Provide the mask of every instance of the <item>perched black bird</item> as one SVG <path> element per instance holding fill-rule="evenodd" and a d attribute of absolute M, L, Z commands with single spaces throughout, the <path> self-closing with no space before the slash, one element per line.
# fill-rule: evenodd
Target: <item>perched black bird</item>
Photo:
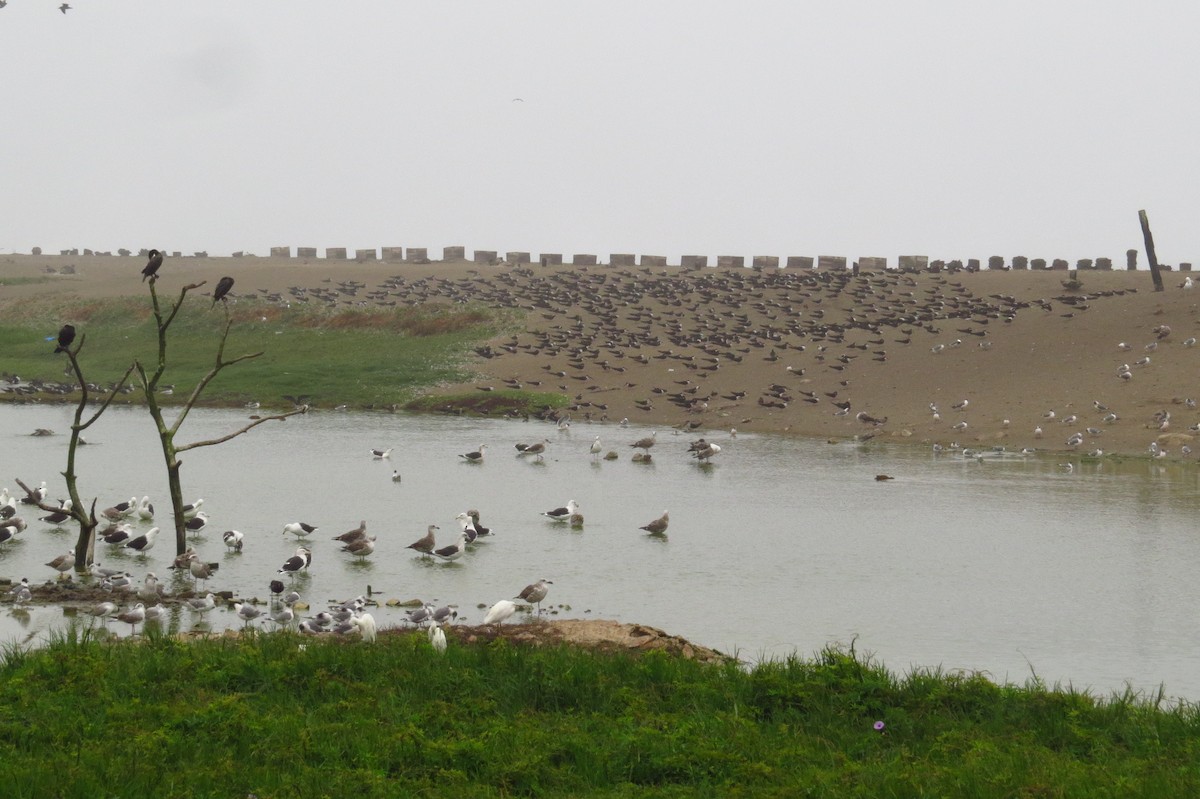
<path fill-rule="evenodd" d="M 163 262 L 163 256 L 161 252 L 156 249 L 152 249 L 148 251 L 149 259 L 147 264 L 142 271 L 143 277 L 143 283 L 147 277 L 156 278 L 157 271 L 161 266 Z"/>
<path fill-rule="evenodd" d="M 213 302 L 211 307 L 215 307 L 215 303 L 220 300 L 224 300 L 226 296 L 234 284 L 234 278 L 227 276 L 220 279 L 213 293 Z"/>
<path fill-rule="evenodd" d="M 65 324 L 59 331 L 57 339 L 57 346 L 54 352 L 58 353 L 67 351 L 72 342 L 74 341 L 76 333 L 74 326 L 70 324 Z"/>

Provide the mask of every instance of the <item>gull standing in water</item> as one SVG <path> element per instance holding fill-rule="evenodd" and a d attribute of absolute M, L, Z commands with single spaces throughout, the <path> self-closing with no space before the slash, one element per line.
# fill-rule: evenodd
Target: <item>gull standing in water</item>
<path fill-rule="evenodd" d="M 659 535 L 663 533 L 667 530 L 669 522 L 669 516 L 668 511 L 664 510 L 663 514 L 658 518 L 639 528 L 653 535 Z"/>
<path fill-rule="evenodd" d="M 406 547 L 417 551 L 427 555 L 432 554 L 436 545 L 434 531 L 440 529 L 437 525 L 432 524 L 428 526 L 426 535 Z"/>
<path fill-rule="evenodd" d="M 482 463 L 487 448 L 486 444 L 481 444 L 478 450 L 460 455 L 460 457 L 471 463 Z"/>
<path fill-rule="evenodd" d="M 546 596 L 548 592 L 548 588 L 553 582 L 545 579 L 541 579 L 537 582 L 526 586 L 517 597 L 529 603 L 537 604 L 537 612 L 540 617 L 540 603 Z"/>
<path fill-rule="evenodd" d="M 555 521 L 568 521 L 571 516 L 579 512 L 580 508 L 574 499 L 570 499 L 565 507 L 560 507 L 540 514 Z"/>

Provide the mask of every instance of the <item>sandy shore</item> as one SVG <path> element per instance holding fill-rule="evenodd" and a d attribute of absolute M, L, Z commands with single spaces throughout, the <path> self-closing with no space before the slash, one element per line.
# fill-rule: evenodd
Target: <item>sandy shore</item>
<path fill-rule="evenodd" d="M 1065 272 L 997 272 L 903 275 L 888 271 L 859 275 L 774 270 L 613 267 L 482 266 L 468 263 L 414 264 L 262 258 L 167 259 L 159 289 L 207 280 L 206 292 L 226 273 L 236 279 L 234 295 L 347 305 L 471 301 L 526 311 L 524 331 L 494 340 L 477 360 L 478 380 L 468 385 L 438 387 L 445 392 L 517 386 L 571 396 L 573 419 L 693 427 L 702 432 L 736 429 L 842 439 L 853 436 L 980 448 L 997 446 L 1144 456 L 1155 442 L 1173 458 L 1191 458 L 1200 412 L 1189 400 L 1200 399 L 1200 348 L 1188 344 L 1198 332 L 1200 291 L 1181 288 L 1185 274 L 1167 273 L 1165 292 L 1155 293 L 1148 272 L 1085 272 L 1077 289 L 1064 288 Z M 45 282 L 0 286 L 0 305 L 52 294 L 84 298 L 138 294 L 142 258 L 0 255 L 0 277 L 49 277 Z"/>

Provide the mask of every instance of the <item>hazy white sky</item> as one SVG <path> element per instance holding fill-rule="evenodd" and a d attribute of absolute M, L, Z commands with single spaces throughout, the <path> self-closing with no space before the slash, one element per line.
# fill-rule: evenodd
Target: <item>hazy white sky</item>
<path fill-rule="evenodd" d="M 933 257 L 1113 257 L 1142 246 L 1136 211 L 1151 215 L 1160 261 L 1200 261 L 1200 3 L 1181 2 L 809 2 L 426 0 L 418 2 L 75 0 L 65 16 L 55 0 L 12 0 L 0 12 L 0 251 L 75 247 L 266 252 L 270 246 L 417 246 L 575 253 L 841 255 L 927 254 Z"/>

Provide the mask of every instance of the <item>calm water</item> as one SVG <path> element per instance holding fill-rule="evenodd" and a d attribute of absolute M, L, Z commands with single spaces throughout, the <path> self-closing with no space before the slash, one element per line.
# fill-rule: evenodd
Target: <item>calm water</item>
<path fill-rule="evenodd" d="M 652 429 L 578 424 L 565 434 L 543 424 L 435 417 L 324 412 L 268 424 L 228 444 L 184 454 L 185 501 L 202 497 L 212 520 L 195 544 L 205 559 L 223 564 L 211 587 L 258 598 L 297 544 L 281 527 L 296 519 L 317 525 L 311 571 L 294 583 L 313 609 L 374 589 L 379 597 L 457 603 L 468 621 L 479 622 L 485 607 L 543 576 L 554 581 L 547 603 L 562 617 L 608 618 L 645 623 L 750 660 L 813 651 L 854 638 L 896 672 L 919 666 L 983 670 L 998 680 L 1024 681 L 1031 674 L 1101 691 L 1165 686 L 1168 694 L 1200 701 L 1200 635 L 1194 574 L 1199 560 L 1197 469 L 1148 463 L 1084 464 L 1069 474 L 1052 459 L 986 459 L 984 463 L 902 447 L 838 445 L 765 436 L 709 434 L 725 447 L 711 467 L 702 468 L 686 455 L 687 438 L 661 430 L 651 465 L 631 463 L 629 444 Z M 162 514 L 168 503 L 156 436 L 145 412 L 113 409 L 85 436 L 92 444 L 80 450 L 81 495 L 99 497 L 99 508 L 148 493 Z M 59 498 L 71 411 L 60 407 L 0 407 L 0 485 L 46 481 Z M 0 576 L 37 582 L 55 577 L 44 563 L 73 545 L 74 531 L 55 531 L 26 511 L 31 528 L 0 549 Z M 439 544 L 453 541 L 457 513 L 475 507 L 497 535 L 454 564 L 430 563 L 405 548 L 432 524 L 441 526 Z M 0 614 L 0 640 L 33 640 L 66 621 L 57 606 L 15 612 L 6 604 Z M 98 561 L 130 570 L 139 581 L 151 569 L 162 577 L 175 552 L 169 534 L 143 560 L 98 544 Z M 185 425 L 180 442 L 221 435 L 244 423 L 244 412 L 196 411 Z M 330 538 L 365 521 L 378 540 L 374 556 L 357 563 Z M 576 532 L 538 516 L 575 498 L 582 507 L 586 528 Z M 515 456 L 514 442 L 552 440 L 543 463 Z M 672 519 L 666 540 L 647 536 L 638 529 L 667 509 Z M 243 554 L 227 554 L 219 534 L 232 527 L 247 534 Z M 595 434 L 620 460 L 594 463 L 587 452 Z M 484 464 L 468 464 L 457 455 L 490 444 Z M 209 613 L 213 626 L 239 625 L 231 610 Z M 402 610 L 373 610 L 382 625 L 398 624 Z M 372 447 L 395 447 L 390 460 L 373 460 Z M 171 625 L 188 628 L 192 614 L 177 611 Z M 40 426 L 60 433 L 51 439 L 28 434 Z"/>

